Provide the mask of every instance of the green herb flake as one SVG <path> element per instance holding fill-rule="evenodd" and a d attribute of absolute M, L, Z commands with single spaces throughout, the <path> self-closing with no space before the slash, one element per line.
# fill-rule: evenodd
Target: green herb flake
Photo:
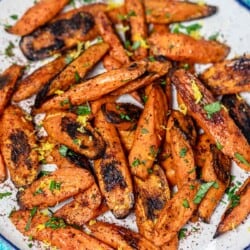
<path fill-rule="evenodd" d="M 60 106 L 64 106 L 70 104 L 70 103 L 69 99 L 66 99 L 60 102 Z"/>
<path fill-rule="evenodd" d="M 171 17 L 171 14 L 167 12 L 165 15 L 165 16 L 167 19 Z"/>
<path fill-rule="evenodd" d="M 146 128 L 142 128 L 141 131 L 142 134 L 148 134 L 149 132 Z"/>
<path fill-rule="evenodd" d="M 246 165 L 246 166 L 250 167 L 250 163 L 244 158 L 244 156 L 237 152 L 234 154 L 234 155 L 237 160 L 241 163 Z"/>
<path fill-rule="evenodd" d="M 234 186 L 230 187 L 226 190 L 226 193 L 228 197 L 228 199 L 230 202 L 230 207 L 233 208 L 235 207 L 239 204 L 240 200 L 240 196 L 236 194 L 236 192 L 238 188 L 237 184 L 236 186 L 235 184 Z"/>
<path fill-rule="evenodd" d="M 70 64 L 73 60 L 74 59 L 71 55 L 67 55 L 65 59 L 65 63 L 68 64 Z"/>
<path fill-rule="evenodd" d="M 180 229 L 178 236 L 178 237 L 180 240 L 185 238 L 186 236 L 186 232 L 188 231 L 187 228 L 184 228 Z"/>
<path fill-rule="evenodd" d="M 42 178 L 41 177 L 49 175 L 49 174 L 52 172 L 43 170 L 39 172 L 38 177 L 38 178 Z"/>
<path fill-rule="evenodd" d="M 195 204 L 199 204 L 206 194 L 210 188 L 210 187 L 214 185 L 215 182 L 213 181 L 211 182 L 203 183 L 200 187 L 194 198 L 194 200 L 193 200 Z"/>
<path fill-rule="evenodd" d="M 7 30 L 11 28 L 13 26 L 9 24 L 4 24 L 4 29 Z"/>
<path fill-rule="evenodd" d="M 18 15 L 14 14 L 10 16 L 11 19 L 16 20 L 18 19 Z"/>
<path fill-rule="evenodd" d="M 126 49 L 129 49 L 131 45 L 131 42 L 129 40 L 125 40 L 125 41 L 124 45 Z"/>
<path fill-rule="evenodd" d="M 118 14 L 118 19 L 123 20 L 127 20 L 132 16 L 136 16 L 136 15 L 135 11 L 131 10 L 132 11 L 129 11 L 127 15 L 124 15 Z"/>
<path fill-rule="evenodd" d="M 216 33 L 208 37 L 208 40 L 215 41 L 218 39 L 219 33 L 220 32 L 216 32 Z"/>
<path fill-rule="evenodd" d="M 147 170 L 148 174 L 152 174 L 153 173 L 153 169 L 152 168 L 148 168 Z"/>
<path fill-rule="evenodd" d="M 223 147 L 219 141 L 216 141 L 216 146 L 218 150 L 222 150 L 223 148 Z"/>
<path fill-rule="evenodd" d="M 36 190 L 33 195 L 35 196 L 39 194 L 43 194 L 43 192 L 42 188 L 40 188 Z"/>
<path fill-rule="evenodd" d="M 5 55 L 9 57 L 13 57 L 14 56 L 13 49 L 15 48 L 14 44 L 10 41 L 8 45 L 5 49 Z"/>
<path fill-rule="evenodd" d="M 161 80 L 160 83 L 161 85 L 165 86 L 166 84 L 166 80 Z"/>
<path fill-rule="evenodd" d="M 48 228 L 54 229 L 65 228 L 66 226 L 65 221 L 64 223 L 63 219 L 52 217 L 45 223 L 45 227 Z"/>
<path fill-rule="evenodd" d="M 81 79 L 79 73 L 76 71 L 74 75 L 75 81 L 77 83 L 79 83 L 80 79 Z"/>
<path fill-rule="evenodd" d="M 147 14 L 145 15 L 149 15 L 153 12 L 152 11 L 151 9 L 146 9 L 145 13 Z"/>
<path fill-rule="evenodd" d="M 148 99 L 148 96 L 144 95 L 142 97 L 143 102 L 146 103 Z"/>
<path fill-rule="evenodd" d="M 191 66 L 187 63 L 185 63 L 182 67 L 183 69 L 188 70 L 190 67 Z"/>
<path fill-rule="evenodd" d="M 68 148 L 67 146 L 63 145 L 61 145 L 59 149 L 59 152 L 61 156 L 66 157 L 67 156 Z"/>
<path fill-rule="evenodd" d="M 222 106 L 220 102 L 218 101 L 211 103 L 204 106 L 204 109 L 207 113 L 208 118 L 210 119 L 212 118 L 212 114 L 213 115 L 221 110 Z"/>
<path fill-rule="evenodd" d="M 132 50 L 136 50 L 141 46 L 141 42 L 139 41 L 135 41 L 132 46 L 131 48 Z"/>
<path fill-rule="evenodd" d="M 179 153 L 179 155 L 182 159 L 183 158 L 185 157 L 187 152 L 187 148 L 182 148 Z"/>
<path fill-rule="evenodd" d="M 156 150 L 154 145 L 153 145 L 151 146 L 150 147 L 150 154 L 149 152 L 150 156 L 151 156 L 155 158 L 156 157 L 158 152 L 156 151 L 158 150 Z"/>
<path fill-rule="evenodd" d="M 140 165 L 141 163 L 139 159 L 137 158 L 132 162 L 132 166 L 135 167 Z"/>
<path fill-rule="evenodd" d="M 148 59 L 150 62 L 155 62 L 156 60 L 154 56 L 149 56 Z"/>
<path fill-rule="evenodd" d="M 182 203 L 182 206 L 185 208 L 189 208 L 190 207 L 189 203 L 187 199 L 184 199 Z"/>
<path fill-rule="evenodd" d="M 29 248 L 32 248 L 33 246 L 32 242 L 31 244 L 30 242 L 28 245 Z"/>
<path fill-rule="evenodd" d="M 6 192 L 4 193 L 0 193 L 0 199 L 4 199 L 2 198 L 7 197 L 13 194 L 10 192 Z"/>
<path fill-rule="evenodd" d="M 31 223 L 31 222 L 37 211 L 37 207 L 35 207 L 31 209 L 29 217 L 27 223 L 25 227 L 25 231 L 28 231 L 30 229 Z"/>
<path fill-rule="evenodd" d="M 214 188 L 217 189 L 219 188 L 219 186 L 218 182 L 215 181 L 213 185 Z"/>
<path fill-rule="evenodd" d="M 91 114 L 91 108 L 89 104 L 87 103 L 88 104 L 78 106 L 76 112 L 78 115 L 87 115 Z"/>
<path fill-rule="evenodd" d="M 56 182 L 55 180 L 51 180 L 50 183 L 49 187 L 50 191 L 54 192 L 52 191 L 56 190 L 60 190 L 61 188 L 62 183 L 60 182 Z"/>
<path fill-rule="evenodd" d="M 131 121 L 131 117 L 130 119 L 129 115 L 122 113 L 120 113 L 120 118 L 127 121 Z"/>

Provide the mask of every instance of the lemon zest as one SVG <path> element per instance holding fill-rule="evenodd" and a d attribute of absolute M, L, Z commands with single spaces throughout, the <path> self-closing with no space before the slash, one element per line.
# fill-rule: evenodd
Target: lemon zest
<path fill-rule="evenodd" d="M 192 88 L 195 101 L 196 105 L 197 104 L 201 101 L 202 97 L 203 97 L 201 92 L 200 92 L 199 88 L 196 83 L 195 80 L 191 80 L 191 88 Z"/>

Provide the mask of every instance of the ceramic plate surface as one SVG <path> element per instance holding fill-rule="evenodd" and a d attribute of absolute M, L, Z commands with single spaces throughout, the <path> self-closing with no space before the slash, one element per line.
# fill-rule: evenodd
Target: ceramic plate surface
<path fill-rule="evenodd" d="M 207 38 L 215 33 L 219 32 L 219 40 L 225 42 L 232 48 L 228 58 L 232 58 L 239 55 L 246 53 L 250 54 L 250 12 L 236 1 L 232 0 L 207 0 L 206 3 L 218 6 L 219 10 L 217 14 L 211 17 L 196 21 L 201 23 L 203 27 L 201 32 Z M 206 224 L 199 222 L 187 225 L 188 233 L 188 237 L 180 241 L 179 249 L 188 249 L 193 250 L 208 249 L 220 249 L 240 250 L 246 248 L 250 243 L 250 215 L 245 222 L 236 229 L 223 235 L 217 239 L 213 239 L 214 232 L 222 214 L 225 209 L 226 205 L 222 202 L 216 210 L 212 218 L 211 224 Z M 13 63 L 24 64 L 28 64 L 18 47 L 19 37 L 8 34 L 4 30 L 4 25 L 12 25 L 15 21 L 10 17 L 16 15 L 21 16 L 27 8 L 33 5 L 34 0 L 0 0 L 0 73 L 4 71 L 7 67 Z M 16 190 L 9 180 L 0 185 L 0 192 L 12 192 L 11 196 L 0 199 L 0 232 L 7 240 L 20 249 L 44 249 L 47 247 L 37 243 L 31 243 L 17 231 L 8 218 L 9 213 L 15 208 L 18 209 L 16 198 Z M 244 172 L 234 165 L 232 175 L 236 176 L 235 181 L 243 182 L 249 174 Z M 130 215 L 126 220 L 115 221 L 120 224 L 131 228 L 136 229 L 134 216 Z M 11 41 L 16 46 L 13 50 L 15 57 L 6 57 L 5 51 Z M 0 250 L 5 249 L 13 249 L 13 246 L 4 244 L 0 237 Z M 29 73 L 40 65 L 46 62 L 30 63 Z M 21 106 L 27 110 L 33 99 L 21 103 Z M 113 216 L 108 213 L 104 216 L 104 220 L 114 221 Z M 242 93 L 242 96 L 247 99 L 250 105 L 250 93 Z M 226 195 L 222 201 L 227 201 Z M 200 71 L 205 67 L 199 67 Z M 94 72 L 100 72 L 99 68 Z"/>

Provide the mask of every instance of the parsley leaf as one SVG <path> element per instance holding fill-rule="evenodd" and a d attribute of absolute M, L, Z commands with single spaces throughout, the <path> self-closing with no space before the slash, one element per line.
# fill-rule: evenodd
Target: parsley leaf
<path fill-rule="evenodd" d="M 189 208 L 190 207 L 189 203 L 187 199 L 184 199 L 182 203 L 183 207 L 185 208 Z"/>
<path fill-rule="evenodd" d="M 181 229 L 180 230 L 178 236 L 179 239 L 182 239 L 186 237 L 187 228 L 183 228 Z"/>
<path fill-rule="evenodd" d="M 10 41 L 8 45 L 5 49 L 5 55 L 9 57 L 13 57 L 14 56 L 13 49 L 15 48 L 14 44 Z"/>
<path fill-rule="evenodd" d="M 141 164 L 140 160 L 137 158 L 132 162 L 132 166 L 135 167 Z"/>
<path fill-rule="evenodd" d="M 10 16 L 11 19 L 16 20 L 18 19 L 18 15 L 14 14 Z"/>
<path fill-rule="evenodd" d="M 211 119 L 212 115 L 220 111 L 222 107 L 221 103 L 218 101 L 211 103 L 204 106 L 204 109 L 207 113 L 208 118 Z"/>
<path fill-rule="evenodd" d="M 182 159 L 183 158 L 185 157 L 187 152 L 187 148 L 182 148 L 179 153 L 179 155 Z"/>
<path fill-rule="evenodd" d="M 61 156 L 66 157 L 68 151 L 68 147 L 64 145 L 61 145 L 59 149 L 59 152 Z"/>
<path fill-rule="evenodd" d="M 0 199 L 4 199 L 2 198 L 12 195 L 12 193 L 10 192 L 6 192 L 4 193 L 0 193 Z"/>
<path fill-rule="evenodd" d="M 51 180 L 50 182 L 49 189 L 53 192 L 55 190 L 60 190 L 61 186 L 62 183 L 60 182 L 56 182 L 55 180 Z"/>
<path fill-rule="evenodd" d="M 65 228 L 66 226 L 65 221 L 64 223 L 63 219 L 52 217 L 45 223 L 45 227 L 47 228 L 51 228 L 55 230 L 56 229 L 61 228 Z"/>
<path fill-rule="evenodd" d="M 194 201 L 195 204 L 199 204 L 206 194 L 210 188 L 210 187 L 214 185 L 215 182 L 214 181 L 210 181 L 212 182 L 203 183 L 200 187 L 193 201 Z"/>
<path fill-rule="evenodd" d="M 244 164 L 249 167 L 250 167 L 250 163 L 244 158 L 244 156 L 237 152 L 234 154 L 234 155 L 236 159 L 238 159 L 240 163 Z"/>
<path fill-rule="evenodd" d="M 31 209 L 29 217 L 25 227 L 25 231 L 28 231 L 30 228 L 31 222 L 37 211 L 37 207 L 35 207 Z"/>
<path fill-rule="evenodd" d="M 91 114 L 91 108 L 88 103 L 85 105 L 81 105 L 77 107 L 76 113 L 79 115 L 87 115 Z"/>

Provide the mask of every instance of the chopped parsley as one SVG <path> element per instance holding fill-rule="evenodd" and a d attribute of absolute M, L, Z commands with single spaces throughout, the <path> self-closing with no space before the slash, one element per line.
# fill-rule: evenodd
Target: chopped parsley
<path fill-rule="evenodd" d="M 91 108 L 89 104 L 88 103 L 85 105 L 81 105 L 77 107 L 76 113 L 79 115 L 87 115 L 91 114 Z"/>
<path fill-rule="evenodd" d="M 216 33 L 208 37 L 208 40 L 215 41 L 218 39 L 219 33 L 220 32 L 216 32 Z"/>
<path fill-rule="evenodd" d="M 139 41 L 135 41 L 132 46 L 131 48 L 132 50 L 136 50 L 141 46 L 141 42 Z"/>
<path fill-rule="evenodd" d="M 166 80 L 161 80 L 160 84 L 164 86 L 166 85 Z"/>
<path fill-rule="evenodd" d="M 0 193 L 0 199 L 4 199 L 2 198 L 7 197 L 13 194 L 10 192 L 6 192 L 4 193 Z"/>
<path fill-rule="evenodd" d="M 142 128 L 141 131 L 142 134 L 148 134 L 149 132 L 146 128 Z"/>
<path fill-rule="evenodd" d="M 64 223 L 63 219 L 52 217 L 45 223 L 45 228 L 51 228 L 55 230 L 56 229 L 61 228 L 65 228 L 66 226 L 65 221 Z"/>
<path fill-rule="evenodd" d="M 141 163 L 141 161 L 137 158 L 132 162 L 132 166 L 135 167 L 140 165 Z"/>
<path fill-rule="evenodd" d="M 127 121 L 131 121 L 131 117 L 130 119 L 129 115 L 122 113 L 120 113 L 120 118 Z"/>
<path fill-rule="evenodd" d="M 182 33 L 190 35 L 192 32 L 196 32 L 200 31 L 200 30 L 202 27 L 202 25 L 198 23 L 196 23 L 186 26 L 182 24 L 175 24 L 172 29 L 172 33 L 176 33 L 177 34 Z"/>
<path fill-rule="evenodd" d="M 210 181 L 212 182 L 203 183 L 200 187 L 194 198 L 194 200 L 193 200 L 195 204 L 199 204 L 206 194 L 210 188 L 210 187 L 214 185 L 215 182 L 214 181 Z"/>
<path fill-rule="evenodd" d="M 179 155 L 182 159 L 183 158 L 185 157 L 187 152 L 187 148 L 182 148 L 179 153 Z"/>
<path fill-rule="evenodd" d="M 50 191 L 54 192 L 52 191 L 56 190 L 60 190 L 61 188 L 62 183 L 60 182 L 56 182 L 55 180 L 51 180 L 50 183 L 49 187 Z"/>
<path fill-rule="evenodd" d="M 18 19 L 18 15 L 14 14 L 10 16 L 11 19 L 16 20 Z"/>
<path fill-rule="evenodd" d="M 14 56 L 13 49 L 15 48 L 14 44 L 10 41 L 8 45 L 5 49 L 5 55 L 9 57 L 13 57 Z"/>
<path fill-rule="evenodd" d="M 118 14 L 118 19 L 123 20 L 127 20 L 132 16 L 136 16 L 136 15 L 135 11 L 131 10 L 130 10 L 127 15 L 124 15 Z"/>
<path fill-rule="evenodd" d="M 230 202 L 230 207 L 233 208 L 237 206 L 239 204 L 240 200 L 240 196 L 236 194 L 236 190 L 238 189 L 238 185 L 237 184 L 233 186 L 228 188 L 226 191 L 227 197 L 228 195 L 228 199 Z"/>
<path fill-rule="evenodd" d="M 148 168 L 147 170 L 148 174 L 152 174 L 153 173 L 153 169 L 152 168 Z"/>
<path fill-rule="evenodd" d="M 34 197 L 35 196 L 39 194 L 43 194 L 43 192 L 42 188 L 37 189 L 34 193 Z"/>
<path fill-rule="evenodd" d="M 52 171 L 47 171 L 43 170 L 39 172 L 38 177 L 38 178 L 42 178 L 41 177 L 49 175 L 51 172 Z"/>
<path fill-rule="evenodd" d="M 148 59 L 150 62 L 155 62 L 156 60 L 154 56 L 149 56 Z"/>
<path fill-rule="evenodd" d="M 157 150 L 156 150 L 154 145 L 150 146 L 150 156 L 151 156 L 155 158 L 156 157 L 158 153 Z"/>
<path fill-rule="evenodd" d="M 67 55 L 65 59 L 65 63 L 67 64 L 70 64 L 74 59 L 71 55 Z"/>
<path fill-rule="evenodd" d="M 216 146 L 218 150 L 222 150 L 223 148 L 223 147 L 219 141 L 216 141 Z"/>
<path fill-rule="evenodd" d="M 234 154 L 234 155 L 237 160 L 241 163 L 246 165 L 246 166 L 250 167 L 250 163 L 244 158 L 244 156 L 237 152 Z"/>
<path fill-rule="evenodd" d="M 25 231 L 28 231 L 30 229 L 31 223 L 31 222 L 37 211 L 37 207 L 35 207 L 31 209 L 29 217 L 25 227 Z"/>
<path fill-rule="evenodd" d="M 187 199 L 184 199 L 182 203 L 182 206 L 185 208 L 189 208 L 190 207 L 189 203 Z"/>
<path fill-rule="evenodd" d="M 80 79 L 81 79 L 79 74 L 77 70 L 74 75 L 75 81 L 77 83 L 79 83 Z"/>
<path fill-rule="evenodd" d="M 59 152 L 61 156 L 66 157 L 67 156 L 68 148 L 67 146 L 63 145 L 61 145 L 59 149 Z"/>
<path fill-rule="evenodd" d="M 218 101 L 211 103 L 204 106 L 204 110 L 207 112 L 207 116 L 210 120 L 211 119 L 213 115 L 221 110 L 222 106 L 220 102 Z"/>
<path fill-rule="evenodd" d="M 187 228 L 184 228 L 180 229 L 178 236 L 178 237 L 180 240 L 185 238 L 186 236 Z"/>

